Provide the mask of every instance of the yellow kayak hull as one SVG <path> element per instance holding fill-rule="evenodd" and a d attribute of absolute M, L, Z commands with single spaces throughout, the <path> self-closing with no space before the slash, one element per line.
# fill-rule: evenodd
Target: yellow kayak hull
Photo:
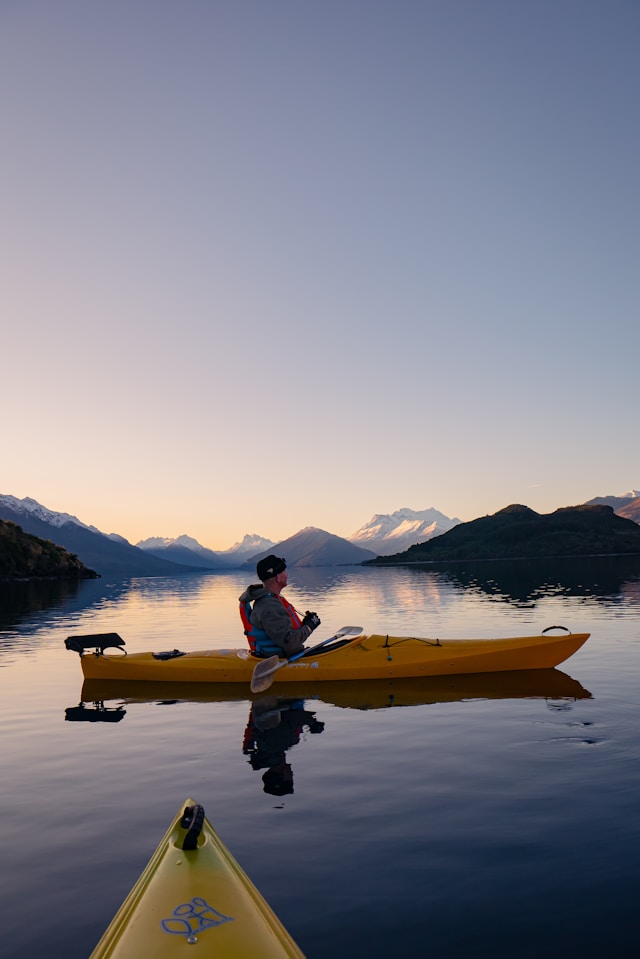
<path fill-rule="evenodd" d="M 265 959 L 305 959 L 303 954 L 262 896 L 222 842 L 205 816 L 198 835 L 194 839 L 196 848 L 189 850 L 182 849 L 185 836 L 194 832 L 181 824 L 184 808 L 197 806 L 191 799 L 187 799 L 141 875 L 92 953 L 90 959 L 140 959 L 146 957 L 165 959 L 191 954 L 189 945 L 199 945 L 204 952 L 195 951 L 194 955 L 214 956 L 218 959 L 248 959 L 253 956 Z"/>
<path fill-rule="evenodd" d="M 276 684 L 355 680 L 394 679 L 553 668 L 571 656 L 587 641 L 590 633 L 547 633 L 531 636 L 489 639 L 458 639 L 446 640 L 399 637 L 372 634 L 344 642 L 336 648 L 329 647 L 282 666 L 273 677 Z M 83 652 L 80 658 L 84 679 L 148 682 L 207 683 L 250 683 L 256 665 L 263 661 L 249 655 L 248 650 L 228 649 L 193 651 L 161 659 L 153 652 L 125 654 L 121 652 Z"/>

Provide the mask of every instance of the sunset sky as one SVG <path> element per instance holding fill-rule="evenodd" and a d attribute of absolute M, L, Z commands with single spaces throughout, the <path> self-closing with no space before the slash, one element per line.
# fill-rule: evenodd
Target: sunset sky
<path fill-rule="evenodd" d="M 248 532 L 280 540 L 309 525 L 348 537 L 378 512 L 432 507 L 466 521 L 519 502 L 541 512 L 640 487 L 639 401 L 640 325 L 640 3 L 630 0 L 10 0 L 0 0 L 2 219 L 0 493 L 26 497 L 135 542 L 151 536 L 191 535 L 212 549 L 226 549 Z"/>

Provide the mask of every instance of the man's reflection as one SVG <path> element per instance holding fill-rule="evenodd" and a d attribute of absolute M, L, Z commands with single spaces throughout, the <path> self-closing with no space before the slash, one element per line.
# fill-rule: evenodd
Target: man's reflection
<path fill-rule="evenodd" d="M 265 792 L 275 796 L 282 796 L 294 793 L 292 767 L 286 760 L 286 751 L 298 743 L 305 728 L 312 734 L 320 734 L 324 728 L 324 723 L 316 719 L 315 713 L 304 709 L 304 700 L 262 697 L 253 702 L 249 715 L 243 743 L 243 752 L 254 770 L 265 769 L 262 778 Z"/>

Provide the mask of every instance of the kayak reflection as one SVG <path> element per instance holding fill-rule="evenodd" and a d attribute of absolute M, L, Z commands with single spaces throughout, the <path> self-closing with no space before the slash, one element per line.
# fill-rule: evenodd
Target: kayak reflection
<path fill-rule="evenodd" d="M 324 723 L 318 720 L 315 713 L 306 709 L 303 699 L 261 697 L 252 703 L 244 736 L 242 749 L 254 771 L 265 770 L 262 776 L 264 792 L 276 796 L 291 795 L 294 791 L 292 766 L 286 760 L 287 750 L 298 744 L 306 729 L 311 734 L 320 734 L 324 728 Z"/>
<path fill-rule="evenodd" d="M 591 698 L 591 693 L 577 680 L 558 669 L 545 669 L 387 680 L 288 683 L 286 690 L 288 700 L 320 701 L 340 708 L 364 710 L 372 710 L 400 706 L 413 706 L 481 699 L 519 699 L 526 698 L 573 701 Z M 154 703 L 161 705 L 208 702 L 257 702 L 257 697 L 251 694 L 248 684 L 162 683 L 109 680 L 85 680 L 82 687 L 81 704 L 104 703 L 115 700 L 122 706 L 135 703 Z"/>
<path fill-rule="evenodd" d="M 126 710 L 123 705 L 113 706 L 107 706 L 101 701 L 81 701 L 77 706 L 65 708 L 65 721 L 82 722 L 93 722 L 116 723 L 121 721 L 126 714 Z"/>

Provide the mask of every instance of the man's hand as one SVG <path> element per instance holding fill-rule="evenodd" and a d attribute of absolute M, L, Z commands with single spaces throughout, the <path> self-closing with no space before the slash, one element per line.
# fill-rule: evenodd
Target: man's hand
<path fill-rule="evenodd" d="M 314 630 L 322 623 L 319 617 L 315 612 L 306 611 L 305 615 L 302 621 L 302 626 L 308 626 L 312 632 Z"/>

